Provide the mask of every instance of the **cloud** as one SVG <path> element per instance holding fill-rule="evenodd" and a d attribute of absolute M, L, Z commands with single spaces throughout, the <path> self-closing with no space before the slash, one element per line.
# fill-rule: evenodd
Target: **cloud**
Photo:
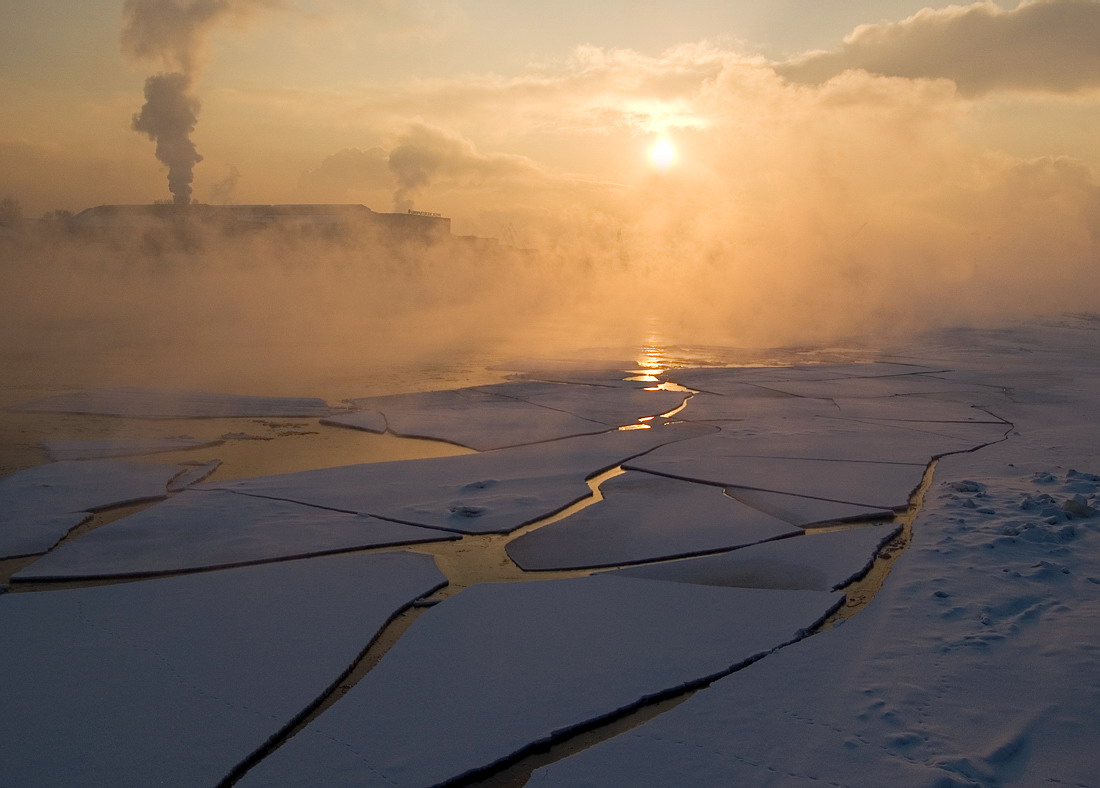
<path fill-rule="evenodd" d="M 559 60 L 528 64 L 517 74 L 463 74 L 445 78 L 409 79 L 396 83 L 366 84 L 351 90 L 324 89 L 313 91 L 289 88 L 230 90 L 233 100 L 250 103 L 284 114 L 314 118 L 322 112 L 326 121 L 342 128 L 359 127 L 383 135 L 412 122 L 423 121 L 454 130 L 467 136 L 487 134 L 498 138 L 517 133 L 600 136 L 615 133 L 643 134 L 670 128 L 704 127 L 709 120 L 695 112 L 694 98 L 728 68 L 744 62 L 763 63 L 705 42 L 679 46 L 655 56 L 628 50 L 581 46 Z"/>
<path fill-rule="evenodd" d="M 1100 87 L 1100 3 L 1090 0 L 1034 0 L 1007 11 L 990 2 L 923 10 L 901 22 L 859 26 L 835 50 L 810 53 L 780 65 L 779 72 L 792 81 L 817 85 L 844 71 L 858 69 L 882 75 L 921 79 L 946 79 L 954 81 L 963 95 L 974 96 L 997 90 L 1009 90 L 1068 93 Z"/>

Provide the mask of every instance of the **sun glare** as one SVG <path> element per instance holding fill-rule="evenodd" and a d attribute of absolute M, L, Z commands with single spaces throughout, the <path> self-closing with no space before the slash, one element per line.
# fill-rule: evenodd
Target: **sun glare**
<path fill-rule="evenodd" d="M 677 151 L 673 143 L 666 138 L 661 138 L 649 150 L 649 159 L 652 165 L 657 169 L 661 171 L 666 171 L 677 162 Z"/>

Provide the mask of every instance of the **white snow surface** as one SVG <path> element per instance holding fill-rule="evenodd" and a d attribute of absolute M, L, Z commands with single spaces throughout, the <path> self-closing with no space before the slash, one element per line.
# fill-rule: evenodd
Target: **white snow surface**
<path fill-rule="evenodd" d="M 628 472 L 605 482 L 600 488 L 605 499 L 566 518 L 523 535 L 508 543 L 506 552 L 522 569 L 529 570 L 571 569 L 621 565 L 724 550 L 802 533 L 801 529 L 724 495 L 721 488 L 636 472 Z"/>
<path fill-rule="evenodd" d="M 771 651 L 820 619 L 839 601 L 836 595 L 813 592 L 722 588 L 613 577 L 587 578 L 473 586 L 425 612 L 364 679 L 328 710 L 243 777 L 239 788 L 310 786 L 408 788 L 434 786 L 485 767 L 566 730 L 635 705 L 646 698 L 723 673 L 738 664 Z"/>
<path fill-rule="evenodd" d="M 945 788 L 1058 785 L 1100 786 L 1100 627 L 1100 425 L 1100 324 L 1082 318 L 1053 325 L 1001 331 L 947 333 L 938 345 L 906 347 L 905 355 L 970 369 L 970 378 L 1012 387 L 1013 396 L 1003 415 L 1016 427 L 1004 443 L 941 459 L 924 508 L 913 527 L 913 539 L 871 604 L 848 622 L 782 650 L 702 690 L 685 703 L 643 725 L 534 773 L 530 788 L 718 786 L 941 786 Z"/>
<path fill-rule="evenodd" d="M 864 575 L 871 566 L 879 548 L 901 530 L 901 525 L 880 525 L 807 535 L 802 538 L 787 538 L 714 555 L 611 571 L 613 575 L 679 582 L 738 587 L 817 590 L 824 591 L 835 590 Z"/>
<path fill-rule="evenodd" d="M 90 461 L 61 461 L 19 471 L 0 478 L 0 558 L 34 554 L 46 551 L 64 537 L 67 532 L 88 518 L 87 513 L 117 505 L 161 498 L 166 495 L 166 484 L 181 472 L 181 466 L 107 460 Z"/>
<path fill-rule="evenodd" d="M 60 786 L 181 786 L 213 786 L 329 688 L 394 613 L 444 582 L 430 557 L 404 554 L 334 556 L 92 588 L 0 595 L 0 647 L 4 653 L 3 713 L 0 717 L 0 784 L 10 788 L 56 788 Z"/>
<path fill-rule="evenodd" d="M 14 576 L 18 580 L 66 579 L 167 573 L 254 563 L 373 547 L 455 539 L 455 534 L 287 502 L 213 490 L 209 491 L 187 491 L 150 508 L 108 524 L 63 544 Z"/>
<path fill-rule="evenodd" d="M 465 533 L 506 533 L 557 511 L 591 494 L 584 480 L 665 443 L 694 438 L 714 430 L 681 423 L 641 430 L 616 431 L 535 445 L 446 458 L 363 464 L 204 484 L 200 489 L 220 489 L 387 518 L 401 522 Z"/>
<path fill-rule="evenodd" d="M 15 410 L 25 411 L 90 414 L 142 418 L 182 418 L 273 417 L 302 418 L 329 415 L 330 409 L 323 400 L 316 398 L 267 397 L 201 392 L 162 390 L 137 387 L 120 388 L 80 392 L 50 396 L 16 406 Z"/>

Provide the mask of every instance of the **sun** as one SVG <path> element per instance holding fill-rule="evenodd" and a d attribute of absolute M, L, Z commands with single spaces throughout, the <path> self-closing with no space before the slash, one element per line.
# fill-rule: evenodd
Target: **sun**
<path fill-rule="evenodd" d="M 673 143 L 667 138 L 661 138 L 650 147 L 648 155 L 651 164 L 657 169 L 661 171 L 666 171 L 675 164 L 678 158 L 677 150 Z"/>

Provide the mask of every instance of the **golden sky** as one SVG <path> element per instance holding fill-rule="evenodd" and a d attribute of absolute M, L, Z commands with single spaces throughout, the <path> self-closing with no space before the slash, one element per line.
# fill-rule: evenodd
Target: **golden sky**
<path fill-rule="evenodd" d="M 1023 194 L 1042 203 L 1083 200 L 1100 166 L 1100 3 L 1089 0 L 1034 0 L 1018 6 L 988 2 L 937 8 L 906 0 L 717 0 L 530 4 L 493 0 L 131 0 L 171 19 L 196 8 L 206 16 L 186 36 L 192 95 L 202 104 L 192 139 L 203 159 L 194 169 L 194 199 L 204 202 L 362 202 L 379 211 L 411 206 L 454 216 L 456 230 L 484 234 L 551 232 L 578 216 L 617 232 L 625 206 L 635 215 L 654 199 L 684 206 L 683 215 L 652 218 L 670 232 L 680 232 L 702 210 L 749 216 L 760 227 L 782 220 L 780 206 L 830 204 L 829 222 L 839 201 L 852 233 L 873 222 L 885 205 L 951 225 L 973 209 L 973 195 Z M 145 202 L 168 197 L 165 174 L 149 138 L 131 129 L 146 76 L 179 67 L 176 54 L 122 42 L 124 3 L 101 0 L 5 0 L 0 10 L 0 193 L 20 200 L 30 216 L 55 208 L 78 210 L 98 203 Z M 645 155 L 663 137 L 677 148 L 677 162 L 661 171 Z"/>

